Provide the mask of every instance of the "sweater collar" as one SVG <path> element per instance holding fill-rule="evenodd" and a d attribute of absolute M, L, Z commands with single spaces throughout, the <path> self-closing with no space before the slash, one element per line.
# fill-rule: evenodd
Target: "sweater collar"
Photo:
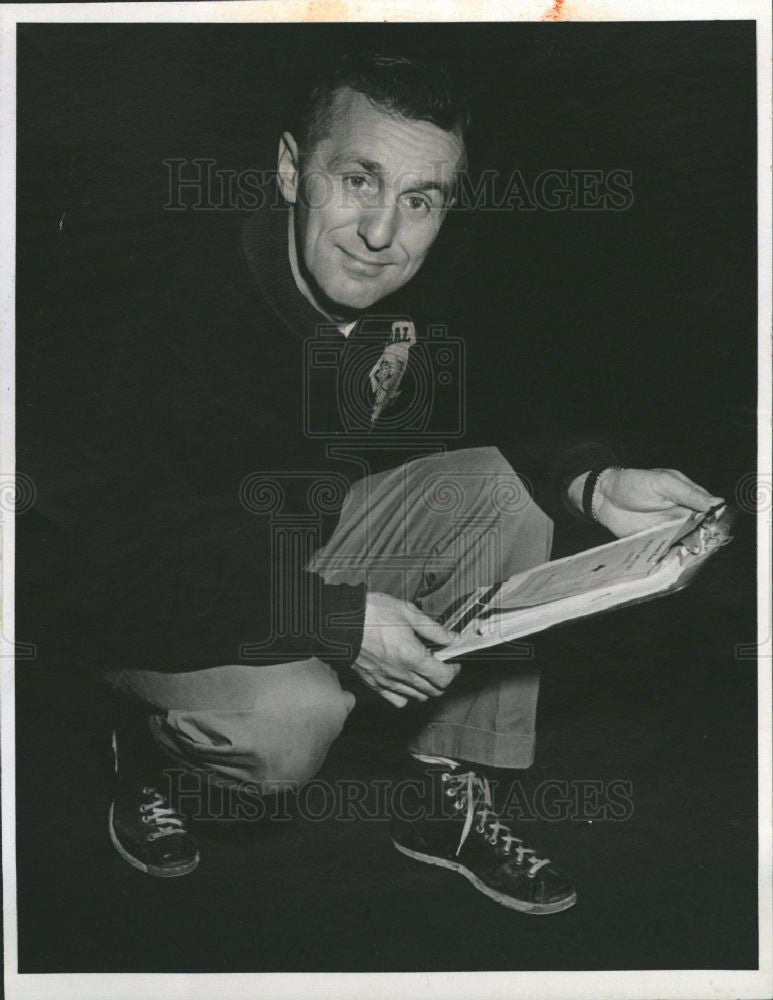
<path fill-rule="evenodd" d="M 307 336 L 309 331 L 321 323 L 335 326 L 332 320 L 314 307 L 298 288 L 292 273 L 289 252 L 289 209 L 278 196 L 272 200 L 269 193 L 265 206 L 248 217 L 245 222 L 242 233 L 242 244 L 246 260 L 253 282 L 262 298 L 287 328 L 297 336 Z"/>

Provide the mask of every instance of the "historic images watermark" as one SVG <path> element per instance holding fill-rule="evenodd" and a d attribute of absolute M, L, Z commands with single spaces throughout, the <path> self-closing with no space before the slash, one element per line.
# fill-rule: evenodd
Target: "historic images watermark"
<path fill-rule="evenodd" d="M 633 171 L 622 167 L 607 168 L 589 167 L 550 167 L 529 176 L 517 168 L 506 173 L 498 170 L 484 170 L 475 176 L 463 171 L 457 175 L 453 203 L 447 206 L 450 210 L 544 212 L 625 212 L 634 206 Z M 166 198 L 162 208 L 167 211 L 254 211 L 265 207 L 282 208 L 283 202 L 275 183 L 276 171 L 253 168 L 239 169 L 221 166 L 216 157 L 169 157 L 162 161 L 166 174 Z M 315 177 L 315 208 L 322 208 L 343 196 L 330 176 L 320 172 Z"/>
<path fill-rule="evenodd" d="M 260 785 L 244 782 L 223 785 L 213 782 L 208 772 L 169 768 L 165 770 L 166 792 L 171 800 L 194 821 L 254 823 L 265 821 L 290 821 L 297 818 L 313 822 L 382 822 L 395 819 L 411 822 L 428 820 L 442 821 L 449 818 L 449 803 L 442 783 L 409 778 L 395 781 L 388 779 L 339 779 L 332 781 L 314 778 L 306 782 L 267 782 Z M 634 791 L 631 779 L 567 779 L 547 778 L 528 786 L 519 779 L 504 783 L 490 778 L 489 786 L 498 803 L 498 813 L 506 822 L 521 824 L 525 822 L 626 822 L 634 816 Z"/>

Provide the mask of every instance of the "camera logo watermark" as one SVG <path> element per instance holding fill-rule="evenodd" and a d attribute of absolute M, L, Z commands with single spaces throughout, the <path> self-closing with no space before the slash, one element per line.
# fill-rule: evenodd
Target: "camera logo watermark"
<path fill-rule="evenodd" d="M 463 339 L 451 336 L 444 324 L 431 324 L 424 330 L 417 330 L 410 317 L 369 315 L 360 319 L 354 339 L 344 338 L 334 324 L 319 324 L 304 346 L 303 385 L 303 430 L 308 437 L 334 440 L 341 434 L 352 436 L 430 435 L 434 438 L 453 439 L 461 437 L 466 430 L 465 391 L 465 345 Z"/>
<path fill-rule="evenodd" d="M 8 515 L 21 516 L 33 508 L 37 499 L 37 486 L 32 477 L 18 470 L 14 473 L 0 473 L 0 526 Z M 33 643 L 17 641 L 12 642 L 5 634 L 5 606 L 0 598 L 0 658 L 12 658 L 17 661 L 37 659 L 37 646 Z"/>
<path fill-rule="evenodd" d="M 5 513 L 12 513 L 18 516 L 30 510 L 35 504 L 37 497 L 37 488 L 33 478 L 20 471 L 14 473 L 0 473 L 0 521 Z"/>

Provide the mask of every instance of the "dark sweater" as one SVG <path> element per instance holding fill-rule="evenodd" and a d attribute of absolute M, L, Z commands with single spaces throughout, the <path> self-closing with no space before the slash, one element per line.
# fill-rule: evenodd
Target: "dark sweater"
<path fill-rule="evenodd" d="M 421 317 L 411 312 L 418 337 L 398 397 L 373 426 L 370 421 L 370 372 L 389 336 L 392 322 L 409 318 L 395 302 L 382 302 L 345 338 L 296 290 L 288 260 L 285 210 L 265 209 L 247 219 L 239 235 L 231 225 L 214 225 L 204 240 L 152 287 L 115 305 L 108 315 L 85 301 L 69 304 L 64 329 L 77 331 L 77 350 L 56 352 L 49 323 L 19 325 L 29 347 L 20 377 L 18 468 L 35 482 L 35 505 L 17 520 L 17 638 L 36 645 L 39 657 L 85 668 L 191 670 L 229 663 L 276 663 L 316 655 L 336 667 L 347 667 L 360 650 L 365 588 L 326 585 L 302 565 L 331 532 L 348 481 L 437 450 L 495 443 L 532 487 L 536 499 L 553 518 L 562 514 L 561 486 L 583 470 L 612 456 L 603 445 L 580 441 L 568 414 L 561 434 L 529 404 L 505 423 L 476 417 L 474 364 L 496 370 L 481 331 L 461 346 L 447 332 L 424 329 Z"/>

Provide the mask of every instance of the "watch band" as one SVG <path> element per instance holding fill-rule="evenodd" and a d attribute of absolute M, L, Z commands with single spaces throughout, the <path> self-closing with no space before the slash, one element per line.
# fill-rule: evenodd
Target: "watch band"
<path fill-rule="evenodd" d="M 591 468 L 588 473 L 583 487 L 582 500 L 582 508 L 584 516 L 590 521 L 597 523 L 599 522 L 593 507 L 593 502 L 598 480 L 601 474 L 608 469 L 620 469 L 620 466 L 607 463 Z"/>

